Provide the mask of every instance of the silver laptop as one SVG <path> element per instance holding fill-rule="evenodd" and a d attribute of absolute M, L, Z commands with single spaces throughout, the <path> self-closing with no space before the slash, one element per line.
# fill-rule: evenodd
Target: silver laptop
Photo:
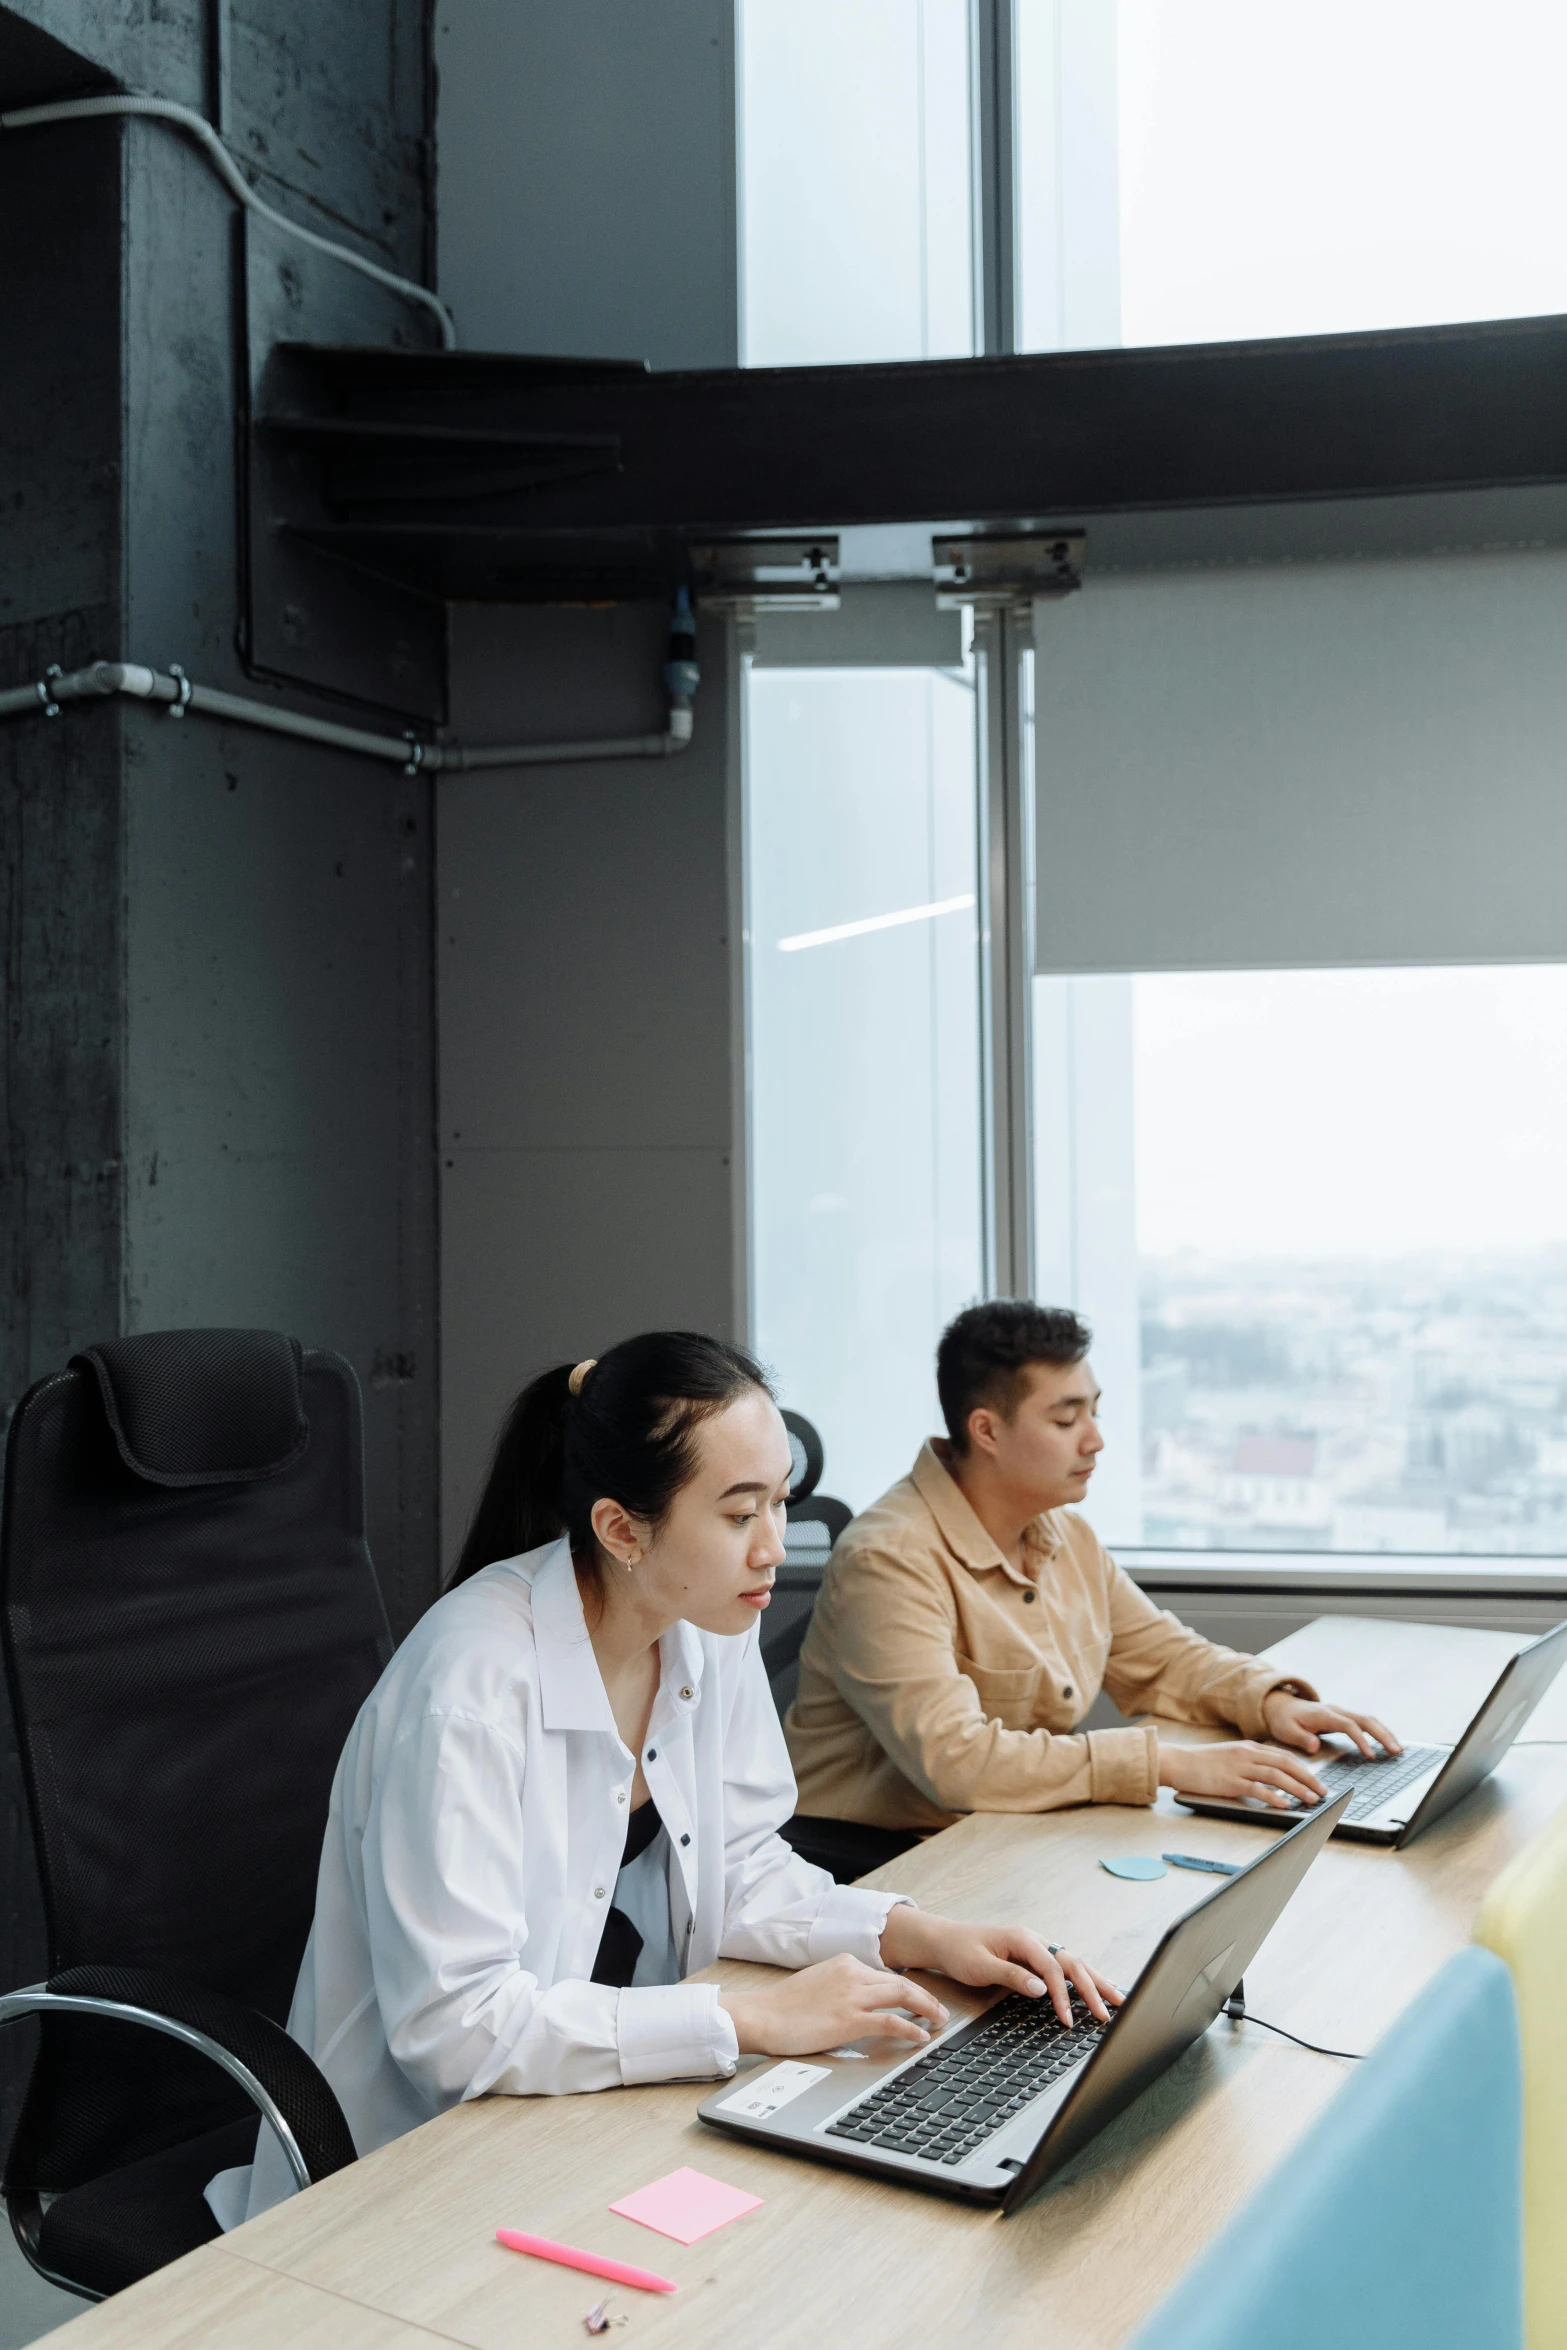
<path fill-rule="evenodd" d="M 1508 1663 L 1456 1746 L 1410 1746 L 1401 1755 L 1367 1758 L 1337 1737 L 1325 1740 L 1322 1754 L 1300 1757 L 1323 1784 L 1329 1801 L 1347 1792 L 1351 1800 L 1334 1833 L 1391 1847 L 1406 1844 L 1471 1793 L 1498 1766 L 1567 1658 L 1566 1621 L 1516 1653 Z M 1185 1809 L 1204 1815 L 1277 1822 L 1290 1816 L 1289 1810 L 1259 1802 L 1177 1796 Z"/>
<path fill-rule="evenodd" d="M 1110 2026 L 1099 2025 L 1074 1996 L 1074 2026 L 1062 2027 L 1049 2000 L 994 1993 L 921 2050 L 877 2036 L 815 2059 L 767 2064 L 724 2086 L 698 2108 L 704 2123 L 776 2148 L 1010 2211 L 1022 2204 L 1212 2025 L 1339 1817 L 1347 1798 L 1311 1813 L 1169 1927 Z M 979 1996 L 943 1984 L 949 2005 Z"/>

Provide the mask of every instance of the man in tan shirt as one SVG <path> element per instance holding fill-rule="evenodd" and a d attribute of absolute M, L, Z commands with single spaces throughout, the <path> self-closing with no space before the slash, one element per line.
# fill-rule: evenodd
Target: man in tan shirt
<path fill-rule="evenodd" d="M 1161 1783 L 1186 1793 L 1314 1802 L 1324 1791 L 1297 1751 L 1317 1752 L 1322 1732 L 1347 1734 L 1367 1754 L 1399 1742 L 1377 1721 L 1320 1702 L 1311 1688 L 1205 1639 L 1150 1602 L 1068 1505 L 1084 1500 L 1102 1444 L 1086 1327 L 1072 1314 L 1015 1300 L 970 1307 L 946 1330 L 938 1350 L 938 1387 L 949 1436 L 926 1443 L 911 1473 L 850 1524 L 835 1546 L 801 1656 L 798 1693 L 785 1724 L 802 1816 L 904 1831 L 931 1832 L 969 1811 L 1034 1811 L 1090 1801 L 1151 1804 Z M 1162 1743 L 1153 1725 L 1080 1732 L 1077 1727 L 1103 1686 L 1122 1710 L 1239 1729 L 1240 1740 L 1196 1746 Z"/>

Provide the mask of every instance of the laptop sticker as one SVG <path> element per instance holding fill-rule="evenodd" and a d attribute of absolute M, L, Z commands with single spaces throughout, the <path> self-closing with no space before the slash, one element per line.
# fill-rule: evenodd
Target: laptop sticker
<path fill-rule="evenodd" d="M 720 2100 L 720 2108 L 748 2118 L 763 2119 L 769 2118 L 816 2082 L 830 2077 L 830 2067 L 788 2061 L 777 2064 L 761 2075 L 744 2083 L 730 2095 Z"/>

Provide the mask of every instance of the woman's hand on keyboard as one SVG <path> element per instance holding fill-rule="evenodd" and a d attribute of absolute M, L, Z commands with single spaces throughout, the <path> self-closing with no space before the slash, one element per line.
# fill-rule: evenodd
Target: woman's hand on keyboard
<path fill-rule="evenodd" d="M 842 1954 L 781 1978 L 753 1992 L 720 1993 L 720 2004 L 731 2015 L 741 2053 L 804 2057 L 872 2035 L 922 2045 L 948 2021 L 948 2009 L 923 1988 L 897 1974 Z"/>
<path fill-rule="evenodd" d="M 973 1925 L 929 1913 L 904 1903 L 890 1911 L 879 1945 L 885 1964 L 898 1967 L 920 1966 L 975 1987 L 997 1986 L 1032 1997 L 1050 1996 L 1062 2024 L 1071 2025 L 1069 1993 L 1073 1986 L 1096 2019 L 1107 2022 L 1109 2007 L 1121 2003 L 1122 1993 L 1084 1961 L 1061 1949 L 1053 1951 L 1041 1938 L 1024 1929 L 1006 1926 Z"/>
<path fill-rule="evenodd" d="M 1378 1745 L 1392 1756 L 1404 1751 L 1398 1738 L 1375 1718 L 1304 1697 L 1282 1687 L 1271 1691 L 1263 1703 L 1263 1719 L 1270 1737 L 1313 1754 L 1320 1748 L 1322 1734 L 1338 1733 L 1352 1740 L 1366 1759 L 1376 1759 Z"/>
<path fill-rule="evenodd" d="M 1305 1764 L 1280 1749 L 1250 1741 L 1184 1746 L 1159 1743 L 1159 1782 L 1182 1794 L 1236 1801 L 1261 1802 L 1280 1809 L 1315 1805 L 1327 1792 Z"/>

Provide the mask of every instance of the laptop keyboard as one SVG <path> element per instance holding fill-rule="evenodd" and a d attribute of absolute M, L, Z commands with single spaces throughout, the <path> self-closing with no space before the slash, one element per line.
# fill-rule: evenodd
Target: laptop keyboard
<path fill-rule="evenodd" d="M 1349 1822 L 1362 1821 L 1382 1809 L 1393 1795 L 1445 1758 L 1446 1749 L 1414 1746 L 1395 1757 L 1366 1758 L 1357 1752 L 1352 1756 L 1338 1755 L 1332 1761 L 1311 1757 L 1307 1766 L 1325 1787 L 1328 1800 L 1353 1789 L 1353 1797 L 1344 1817 Z"/>
<path fill-rule="evenodd" d="M 1071 1994 L 1073 2029 L 1062 2027 L 1049 1998 L 1030 1999 L 1015 1993 L 1004 1998 L 965 2035 L 938 2048 L 884 2082 L 826 2128 L 829 2135 L 880 2150 L 920 2156 L 949 2166 L 960 2163 L 1051 2083 L 1091 2054 L 1108 2027 L 1097 2023 L 1074 1990 Z"/>

